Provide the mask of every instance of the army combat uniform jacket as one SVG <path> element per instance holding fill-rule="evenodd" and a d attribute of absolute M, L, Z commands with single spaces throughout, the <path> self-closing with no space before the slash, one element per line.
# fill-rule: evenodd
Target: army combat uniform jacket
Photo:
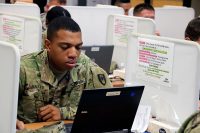
<path fill-rule="evenodd" d="M 38 117 L 37 113 L 39 108 L 49 104 L 56 106 L 60 109 L 62 119 L 73 119 L 75 115 L 81 94 L 83 89 L 106 88 L 108 88 L 112 86 L 110 81 L 105 71 L 94 63 L 84 54 L 80 54 L 77 64 L 73 69 L 66 73 L 66 75 L 58 82 L 55 76 L 49 67 L 47 55 L 47 51 L 45 50 L 38 53 L 35 53 L 24 56 L 21 60 L 20 73 L 19 96 L 18 101 L 18 119 L 28 123 L 42 121 Z"/>
<path fill-rule="evenodd" d="M 200 133 L 200 111 L 196 112 L 193 114 L 188 118 L 187 119 L 182 125 L 179 130 L 178 133 Z"/>

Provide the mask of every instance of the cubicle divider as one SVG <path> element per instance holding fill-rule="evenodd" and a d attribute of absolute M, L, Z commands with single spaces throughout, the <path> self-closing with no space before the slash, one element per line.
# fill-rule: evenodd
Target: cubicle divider
<path fill-rule="evenodd" d="M 124 12 L 122 8 L 118 8 L 102 7 L 91 7 L 73 6 L 62 6 L 70 12 L 72 18 L 79 24 L 82 31 L 83 45 L 107 45 L 106 38 L 107 20 L 108 16 L 112 14 L 123 14 L 123 12 Z"/>
<path fill-rule="evenodd" d="M 18 4 L 6 4 L 0 3 L 0 11 L 3 12 L 8 13 L 12 13 L 20 15 L 28 16 L 32 17 L 36 17 L 36 18 L 40 19 L 40 10 L 38 6 L 37 5 L 37 4 L 30 3 Z"/>
<path fill-rule="evenodd" d="M 193 8 L 181 7 L 165 7 L 161 8 L 155 8 L 155 17 L 156 27 L 158 31 L 160 31 L 161 36 L 170 37 L 180 39 L 184 39 L 184 33 L 187 26 L 189 22 L 189 21 L 193 19 L 195 14 L 194 15 L 194 10 Z"/>
<path fill-rule="evenodd" d="M 154 36 L 150 35 L 138 34 L 133 33 L 130 38 L 128 44 L 128 51 L 126 71 L 125 78 L 126 85 L 145 85 L 145 87 L 141 101 L 141 104 L 151 106 L 152 110 L 152 115 L 156 117 L 160 121 L 176 124 L 180 126 L 186 119 L 188 117 L 198 109 L 198 105 L 200 82 L 200 56 L 199 45 L 195 42 L 188 41 L 179 39 L 175 39 L 164 37 Z"/>
<path fill-rule="evenodd" d="M 12 133 L 16 132 L 16 126 L 17 112 L 18 94 L 19 78 L 20 60 L 20 56 L 19 49 L 13 44 L 11 44 L 7 42 L 0 41 L 0 63 L 1 61 L 0 70 L 0 85 L 1 83 L 0 91 L 1 89 L 0 98 L 0 103 L 1 109 L 0 118 L 0 126 L 1 124 L 0 131 L 2 133 Z"/>
<path fill-rule="evenodd" d="M 158 30 L 160 32 L 161 36 L 170 37 L 180 39 L 184 39 L 184 32 L 186 27 L 189 22 L 189 21 L 193 19 L 195 14 L 194 13 L 194 9 L 192 8 L 183 7 L 179 6 L 167 6 L 163 7 L 155 8 L 155 14 L 156 30 Z M 129 16 L 133 16 L 133 9 L 135 8 L 131 8 L 129 11 Z"/>
<path fill-rule="evenodd" d="M 111 15 L 108 17 L 107 28 L 107 36 L 106 40 L 107 44 L 111 44 L 114 45 L 114 52 L 113 54 L 112 61 L 115 61 L 119 66 L 123 68 L 125 66 L 126 62 L 127 48 L 128 40 L 130 33 L 134 32 L 136 33 L 151 34 L 155 34 L 155 24 L 153 20 L 146 18 L 136 17 L 121 15 Z"/>
<path fill-rule="evenodd" d="M 32 17 L 13 14 L 2 12 L 0 10 L 0 40 L 4 41 L 9 42 L 16 45 L 20 50 L 21 55 L 27 54 L 33 52 L 39 51 L 41 48 L 41 42 L 42 34 L 41 32 L 42 28 L 41 21 L 37 18 Z"/>

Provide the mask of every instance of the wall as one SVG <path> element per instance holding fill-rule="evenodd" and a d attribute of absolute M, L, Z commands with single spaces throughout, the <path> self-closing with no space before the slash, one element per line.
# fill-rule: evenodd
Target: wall
<path fill-rule="evenodd" d="M 171 5 L 178 6 L 182 6 L 183 3 L 182 0 L 152 0 L 152 5 L 155 7 L 160 7 L 164 5 Z M 140 3 L 143 3 L 145 1 L 143 0 L 131 0 L 131 4 L 134 6 Z M 195 0 L 198 1 L 200 0 Z"/>

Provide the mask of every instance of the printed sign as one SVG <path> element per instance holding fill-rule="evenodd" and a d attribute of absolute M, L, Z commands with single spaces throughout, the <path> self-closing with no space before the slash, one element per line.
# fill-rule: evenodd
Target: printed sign
<path fill-rule="evenodd" d="M 1 37 L 3 41 L 9 42 L 16 45 L 21 50 L 23 50 L 24 31 L 24 20 L 25 19 L 16 17 L 3 15 L 1 17 L 1 25 L 2 23 L 0 30 Z"/>
<path fill-rule="evenodd" d="M 172 78 L 173 64 L 173 59 L 174 43 L 167 42 L 154 40 L 143 38 L 138 38 L 138 60 L 137 77 L 142 79 L 158 83 L 166 86 L 171 87 Z"/>
<path fill-rule="evenodd" d="M 128 41 L 128 35 L 132 32 L 137 32 L 137 20 L 133 19 L 120 17 L 116 16 L 114 19 L 114 25 L 113 30 L 114 28 L 113 35 L 113 44 L 118 45 L 127 45 Z"/>

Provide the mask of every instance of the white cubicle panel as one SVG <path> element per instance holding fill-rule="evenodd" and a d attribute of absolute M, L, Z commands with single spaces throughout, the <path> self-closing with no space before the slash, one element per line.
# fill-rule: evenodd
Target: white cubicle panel
<path fill-rule="evenodd" d="M 0 97 L 0 103 L 1 109 L 0 118 L 0 132 L 3 133 L 15 133 L 16 131 L 17 108 L 18 98 L 19 75 L 20 63 L 20 54 L 18 48 L 12 44 L 5 42 L 0 41 L 0 63 L 1 61 L 0 70 L 0 85 L 1 83 L 0 92 L 1 90 Z"/>
<path fill-rule="evenodd" d="M 161 8 L 155 8 L 155 17 L 156 27 L 159 32 L 160 32 L 161 36 L 171 37 L 173 38 L 184 39 L 184 34 L 187 24 L 188 26 L 189 21 L 193 19 L 195 14 L 194 15 L 194 10 L 193 8 L 179 7 L 165 7 Z"/>
<path fill-rule="evenodd" d="M 71 16 L 79 25 L 82 31 L 83 45 L 106 45 L 106 38 L 107 20 L 108 16 L 112 14 L 123 14 L 123 9 L 121 8 L 100 7 L 89 7 L 83 6 L 85 7 L 79 6 L 62 6 L 70 12 Z"/>
<path fill-rule="evenodd" d="M 41 48 L 41 44 L 42 32 L 41 34 L 42 27 L 40 19 L 39 19 L 36 17 L 32 17 L 20 14 L 17 14 L 9 12 L 2 12 L 0 8 L 0 40 L 12 43 L 16 45 L 20 50 L 21 55 L 27 54 L 33 52 L 39 51 Z"/>
<path fill-rule="evenodd" d="M 128 51 L 126 71 L 125 78 L 126 85 L 145 85 L 145 87 L 141 101 L 141 104 L 148 105 L 152 106 L 152 115 L 155 115 L 161 121 L 170 122 L 178 124 L 182 124 L 186 119 L 188 117 L 198 109 L 198 102 L 200 83 L 200 65 L 199 67 L 200 60 L 200 56 L 199 45 L 194 42 L 183 40 L 169 38 L 156 36 L 140 34 L 132 34 L 129 41 L 128 46 Z"/>
<path fill-rule="evenodd" d="M 128 41 L 128 37 L 131 32 L 147 34 L 155 34 L 155 23 L 152 19 L 137 17 L 122 15 L 111 15 L 108 17 L 107 30 L 107 44 L 115 45 L 112 60 L 113 61 L 114 61 L 118 64 L 120 68 L 122 68 L 124 67 L 126 63 L 127 47 Z"/>
<path fill-rule="evenodd" d="M 161 36 L 170 37 L 179 39 L 183 39 L 184 37 L 184 32 L 189 21 L 193 19 L 195 14 L 194 15 L 194 10 L 195 9 L 191 8 L 176 6 L 164 6 L 166 7 L 156 8 L 155 9 L 155 14 L 156 30 L 160 32 Z M 129 11 L 129 16 L 133 16 L 133 9 L 135 8 L 131 8 Z"/>
<path fill-rule="evenodd" d="M 40 19 L 40 10 L 38 6 L 37 5 L 37 4 L 30 3 L 22 4 L 4 4 L 0 3 L 0 12 L 10 13 L 14 13 L 15 14 L 28 16 L 32 17 L 36 17 L 36 18 Z"/>
<path fill-rule="evenodd" d="M 128 14 L 129 16 L 133 16 L 133 11 L 134 7 L 133 7 L 129 9 Z"/>

